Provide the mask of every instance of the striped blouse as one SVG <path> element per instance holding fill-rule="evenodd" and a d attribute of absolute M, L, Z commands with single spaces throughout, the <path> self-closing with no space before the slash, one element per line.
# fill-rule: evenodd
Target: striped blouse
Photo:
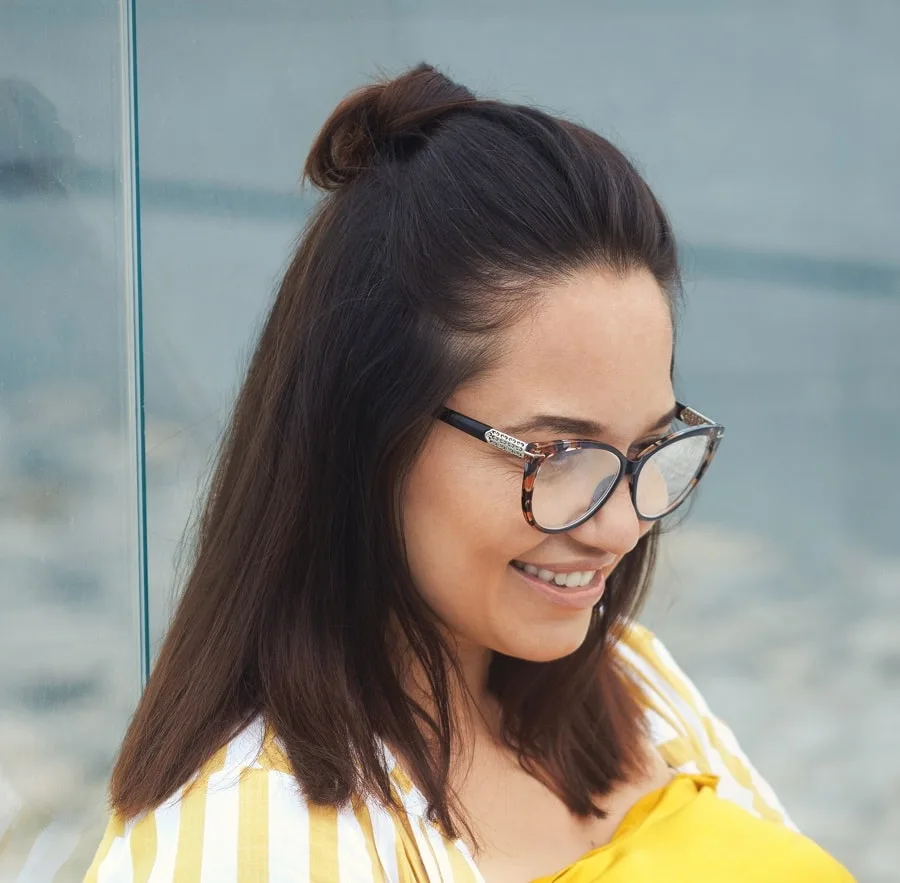
<path fill-rule="evenodd" d="M 373 800 L 335 809 L 306 802 L 278 743 L 259 718 L 212 757 L 190 783 L 155 810 L 127 821 L 113 815 L 84 883 L 329 883 L 484 883 L 472 856 L 463 841 L 450 841 L 426 818 L 426 800 L 390 757 L 391 776 L 404 811 L 391 812 Z M 714 717 L 698 692 L 653 633 L 635 624 L 617 646 L 645 697 L 650 733 L 664 759 L 680 772 L 712 774 L 719 778 L 718 793 L 756 815 L 793 827 L 770 787 L 749 763 L 729 729 Z"/>

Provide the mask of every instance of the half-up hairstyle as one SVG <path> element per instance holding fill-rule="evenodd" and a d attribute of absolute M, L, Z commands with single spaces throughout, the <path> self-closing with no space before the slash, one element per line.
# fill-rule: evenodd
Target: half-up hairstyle
<path fill-rule="evenodd" d="M 335 109 L 311 147 L 304 174 L 327 193 L 312 214 L 261 334 L 222 444 L 181 600 L 122 748 L 111 782 L 112 806 L 126 818 L 161 804 L 243 725 L 261 713 L 278 735 L 308 799 L 337 806 L 355 795 L 393 803 L 380 745 L 401 746 L 407 770 L 425 793 L 432 817 L 452 836 L 466 823 L 447 782 L 454 737 L 450 695 L 457 669 L 432 614 L 412 582 L 405 558 L 399 508 L 405 477 L 434 424 L 432 417 L 453 391 L 492 363 L 492 334 L 530 310 L 542 288 L 590 266 L 616 273 L 649 269 L 674 306 L 679 287 L 676 249 L 669 223 L 649 188 L 622 153 L 596 133 L 532 107 L 476 98 L 470 91 L 425 64 L 351 94 Z M 504 739 L 576 814 L 602 815 L 600 796 L 639 765 L 642 710 L 608 648 L 639 604 L 652 570 L 656 533 L 651 531 L 618 566 L 581 649 L 561 660 L 539 664 L 497 655 L 488 680 L 503 709 Z M 414 702 L 402 686 L 391 637 L 395 623 L 428 679 L 434 712 Z"/>

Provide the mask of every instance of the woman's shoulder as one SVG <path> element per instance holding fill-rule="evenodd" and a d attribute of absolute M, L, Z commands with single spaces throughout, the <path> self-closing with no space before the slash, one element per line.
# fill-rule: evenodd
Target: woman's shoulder
<path fill-rule="evenodd" d="M 681 772 L 714 775 L 719 778 L 718 793 L 723 797 L 740 805 L 755 815 L 795 828 L 771 786 L 755 768 L 741 748 L 733 732 L 710 708 L 703 696 L 657 635 L 643 625 L 631 623 L 624 630 L 616 646 L 618 658 L 637 689 L 645 707 L 651 738 L 669 765 Z"/>
<path fill-rule="evenodd" d="M 262 719 L 257 719 L 236 735 L 205 762 L 193 777 L 159 806 L 128 820 L 114 812 L 84 882 L 147 879 L 152 869 L 155 879 L 168 880 L 237 879 L 239 866 L 267 859 L 269 850 L 268 821 L 272 792 L 279 789 L 278 758 L 270 751 L 266 753 L 266 730 Z M 296 798 L 297 808 L 304 806 L 298 790 Z"/>
<path fill-rule="evenodd" d="M 84 883 L 114 883 L 146 879 L 167 883 L 177 880 L 187 883 L 252 881 L 256 883 L 346 883 L 369 880 L 407 880 L 413 871 L 425 871 L 414 879 L 474 880 L 467 867 L 469 859 L 421 818 L 411 815 L 404 799 L 402 779 L 393 777 L 406 812 L 394 812 L 373 801 L 354 801 L 341 808 L 320 805 L 306 799 L 279 741 L 259 717 L 208 760 L 193 779 L 155 810 L 126 821 L 113 815 Z M 451 868 L 454 876 L 441 876 L 445 868 Z"/>

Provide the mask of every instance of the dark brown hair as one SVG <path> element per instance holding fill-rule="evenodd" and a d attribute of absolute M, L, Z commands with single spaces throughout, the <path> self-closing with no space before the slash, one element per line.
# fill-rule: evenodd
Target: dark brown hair
<path fill-rule="evenodd" d="M 400 747 L 410 773 L 429 801 L 431 816 L 453 835 L 464 821 L 447 784 L 454 736 L 449 694 L 456 666 L 407 569 L 400 515 L 404 477 L 433 426 L 433 417 L 454 389 L 490 364 L 492 331 L 511 322 L 537 301 L 541 287 L 591 265 L 616 273 L 646 267 L 674 303 L 679 286 L 676 249 L 668 221 L 646 184 L 621 152 L 598 134 L 532 107 L 481 99 L 427 65 L 420 65 L 393 80 L 378 82 L 349 95 L 333 112 L 313 145 L 304 172 L 326 194 L 312 216 L 274 302 L 235 406 L 200 522 L 192 570 L 147 687 L 126 735 L 111 781 L 112 805 L 126 818 L 162 803 L 244 724 L 261 712 L 283 742 L 299 783 L 312 801 L 336 805 L 357 794 L 391 803 L 390 783 L 381 763 L 380 741 Z M 490 687 L 503 706 L 503 736 L 527 768 L 550 785 L 576 814 L 602 814 L 596 799 L 640 763 L 641 709 L 607 647 L 638 604 L 652 569 L 656 538 L 653 531 L 619 564 L 582 647 L 567 658 L 540 664 L 497 655 L 490 670 Z M 428 679 L 434 713 L 413 701 L 400 682 L 390 631 L 395 623 Z"/>

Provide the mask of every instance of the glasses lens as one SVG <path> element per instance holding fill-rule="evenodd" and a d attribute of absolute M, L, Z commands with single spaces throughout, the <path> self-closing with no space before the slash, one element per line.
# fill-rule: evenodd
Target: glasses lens
<path fill-rule="evenodd" d="M 615 455 L 603 449 L 582 448 L 553 454 L 541 463 L 535 481 L 532 500 L 532 514 L 536 522 L 544 528 L 553 529 L 566 527 L 579 519 L 608 494 L 620 472 L 620 462 Z"/>
<path fill-rule="evenodd" d="M 711 441 L 709 435 L 695 435 L 673 441 L 661 448 L 646 460 L 638 476 L 636 488 L 637 511 L 643 518 L 654 518 L 663 515 L 682 502 L 692 488 L 692 482 L 701 468 Z"/>

